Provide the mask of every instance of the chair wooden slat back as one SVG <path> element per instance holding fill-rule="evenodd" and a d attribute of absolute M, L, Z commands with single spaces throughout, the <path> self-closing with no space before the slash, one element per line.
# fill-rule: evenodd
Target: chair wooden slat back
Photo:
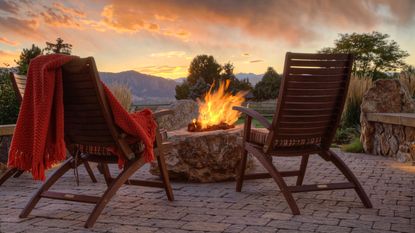
<path fill-rule="evenodd" d="M 23 75 L 19 75 L 14 73 L 10 73 L 10 78 L 13 85 L 14 90 L 15 90 L 16 97 L 19 103 L 21 103 L 23 98 L 26 86 L 27 80 L 27 76 Z"/>
<path fill-rule="evenodd" d="M 65 139 L 67 144 L 76 144 L 98 146 L 112 146 L 117 145 L 117 140 L 120 136 L 119 130 L 115 126 L 110 108 L 107 102 L 103 87 L 100 81 L 94 59 L 91 57 L 86 58 L 77 58 L 66 64 L 62 67 L 64 102 L 64 111 Z"/>
<path fill-rule="evenodd" d="M 271 129 L 265 146 L 266 150 L 270 150 L 275 146 L 284 145 L 288 146 L 293 144 L 308 145 L 318 145 L 325 149 L 328 149 L 334 136 L 337 127 L 342 113 L 348 89 L 353 61 L 352 55 L 348 54 L 321 54 L 287 53 L 285 62 L 284 71 L 277 104 L 276 114 L 273 120 Z"/>

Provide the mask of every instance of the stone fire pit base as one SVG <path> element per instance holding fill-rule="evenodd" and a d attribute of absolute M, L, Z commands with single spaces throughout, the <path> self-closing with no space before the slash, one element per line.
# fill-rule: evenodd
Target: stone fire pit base
<path fill-rule="evenodd" d="M 203 132 L 189 132 L 184 128 L 168 132 L 168 141 L 172 143 L 172 147 L 166 152 L 166 161 L 170 179 L 175 180 L 198 182 L 214 182 L 230 180 L 235 178 L 238 170 L 243 150 L 242 145 L 242 139 L 240 135 L 242 130 L 242 126 L 238 126 L 232 129 Z M 150 173 L 154 175 L 160 175 L 157 164 L 153 163 L 150 169 Z M 247 172 L 251 168 L 253 163 L 252 158 L 248 157 Z"/>

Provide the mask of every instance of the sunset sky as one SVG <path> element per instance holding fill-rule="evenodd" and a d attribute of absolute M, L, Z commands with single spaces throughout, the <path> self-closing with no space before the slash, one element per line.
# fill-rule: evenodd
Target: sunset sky
<path fill-rule="evenodd" d="M 332 46 L 339 33 L 368 32 L 375 30 L 388 34 L 405 50 L 412 55 L 405 61 L 415 66 L 415 0 L 267 0 L 253 0 L 249 1 L 223 0 L 198 1 L 194 0 L 149 1 L 126 0 L 102 1 L 98 0 L 84 1 L 79 0 L 65 1 L 34 1 L 28 0 L 14 1 L 0 0 L 0 66 L 7 63 L 13 66 L 22 49 L 29 47 L 33 43 L 43 48 L 46 41 L 54 41 L 58 36 L 73 45 L 73 54 L 83 57 L 94 56 L 99 70 L 116 72 L 127 70 L 136 70 L 140 72 L 170 78 L 186 77 L 190 59 L 199 54 L 213 55 L 220 63 L 231 62 L 235 65 L 235 73 L 242 72 L 264 73 L 268 66 L 272 66 L 281 73 L 285 52 L 314 52 L 323 47 Z"/>

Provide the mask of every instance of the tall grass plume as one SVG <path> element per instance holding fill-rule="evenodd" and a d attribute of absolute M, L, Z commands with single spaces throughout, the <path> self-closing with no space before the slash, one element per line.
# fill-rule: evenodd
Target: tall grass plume
<path fill-rule="evenodd" d="M 110 85 L 109 88 L 113 94 L 117 99 L 122 106 L 123 106 L 126 111 L 129 111 L 132 103 L 132 93 L 130 87 L 129 88 L 126 84 L 114 83 Z"/>

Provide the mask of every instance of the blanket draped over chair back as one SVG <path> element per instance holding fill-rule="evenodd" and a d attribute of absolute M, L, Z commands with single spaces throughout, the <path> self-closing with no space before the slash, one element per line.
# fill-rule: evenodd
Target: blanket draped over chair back
<path fill-rule="evenodd" d="M 66 150 L 64 136 L 64 114 L 63 91 L 62 72 L 61 67 L 66 63 L 78 57 L 59 54 L 52 54 L 37 57 L 31 60 L 28 72 L 27 84 L 10 149 L 8 162 L 8 166 L 31 172 L 34 179 L 41 180 L 45 180 L 45 169 L 49 169 L 55 164 L 62 161 L 66 158 Z M 153 143 L 155 139 L 156 123 L 150 110 L 146 109 L 139 112 L 129 113 L 123 108 L 106 86 L 102 83 L 109 104 L 113 114 L 114 120 L 117 126 L 129 136 L 129 138 L 136 139 L 131 141 L 135 143 L 140 139 L 145 146 L 144 155 L 147 162 L 154 160 Z M 122 166 L 126 159 L 121 151 L 117 148 L 108 148 L 118 156 L 119 165 Z"/>

